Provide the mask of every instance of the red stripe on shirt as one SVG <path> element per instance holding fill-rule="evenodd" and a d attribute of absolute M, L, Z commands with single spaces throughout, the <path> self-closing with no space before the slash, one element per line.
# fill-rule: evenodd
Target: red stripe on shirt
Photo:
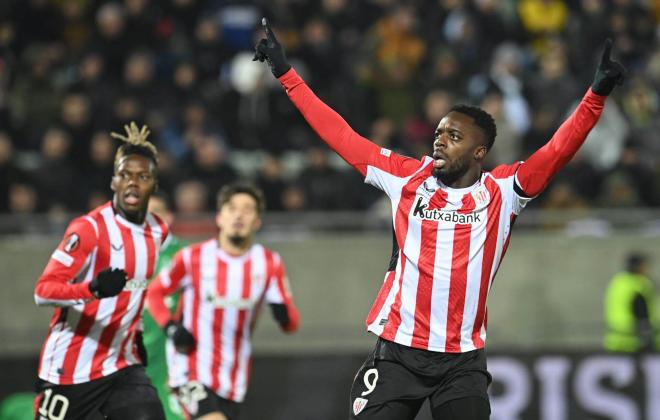
<path fill-rule="evenodd" d="M 137 350 L 137 346 L 135 342 L 137 324 L 141 317 L 146 295 L 146 291 L 143 292 L 139 290 L 131 293 L 141 293 L 140 301 L 138 309 L 135 313 L 129 327 L 126 332 L 126 335 L 121 344 L 119 358 L 117 363 L 118 369 L 122 369 L 128 365 L 127 360 L 127 352 L 131 352 L 136 360 L 140 360 L 144 363 L 140 358 Z M 146 223 L 145 225 L 144 234 L 147 253 L 147 272 L 146 279 L 150 279 L 155 268 L 156 258 L 154 240 L 150 224 Z M 125 348 L 130 338 L 131 342 L 131 346 L 127 351 Z"/>
<path fill-rule="evenodd" d="M 136 360 L 140 360 L 143 364 L 145 361 L 141 360 L 137 350 L 137 346 L 135 340 L 138 321 L 140 320 L 146 296 L 146 292 L 139 290 L 131 293 L 140 293 L 141 295 L 140 301 L 138 309 L 135 313 L 129 327 L 126 332 L 126 335 L 121 344 L 119 358 L 117 364 L 119 369 L 125 368 L 128 364 L 126 357 L 129 351 L 132 353 Z M 127 350 L 125 349 L 127 342 L 131 339 L 131 347 Z"/>
<path fill-rule="evenodd" d="M 418 348 L 427 348 L 430 334 L 430 320 L 435 261 L 437 246 L 438 222 L 426 220 L 423 220 L 421 226 L 421 234 L 420 251 L 418 263 L 419 275 L 416 293 L 415 315 L 414 320 L 413 336 L 411 346 Z M 428 209 L 441 209 L 446 205 L 447 193 L 439 188 L 429 201 Z"/>
<path fill-rule="evenodd" d="M 191 334 L 198 340 L 199 335 L 198 330 L 199 311 L 201 295 L 202 291 L 200 285 L 200 262 L 201 246 L 196 246 L 191 249 L 190 255 L 190 259 L 192 283 L 191 293 L 193 294 L 193 302 L 191 326 Z M 198 380 L 197 363 L 197 348 L 188 355 L 188 363 L 189 381 Z"/>
<path fill-rule="evenodd" d="M 94 379 L 102 377 L 102 366 L 106 359 L 115 336 L 120 328 L 121 321 L 127 313 L 126 309 L 130 301 L 132 292 L 122 291 L 115 297 L 116 301 L 115 307 L 109 323 L 103 329 L 99 339 L 99 344 L 95 353 L 92 364 L 92 375 L 89 379 Z M 132 231 L 122 225 L 118 224 L 123 243 L 125 270 L 129 279 L 132 279 L 135 274 L 135 247 L 132 236 Z M 123 348 L 118 349 L 118 357 L 122 354 Z"/>
<path fill-rule="evenodd" d="M 231 391 L 228 397 L 229 400 L 235 400 L 236 381 L 240 360 L 240 351 L 244 333 L 246 316 L 249 309 L 238 309 L 238 320 L 234 340 L 234 362 L 231 373 Z M 243 278 L 241 298 L 246 300 L 249 299 L 251 291 L 251 273 L 252 267 L 251 258 L 248 258 L 243 265 Z"/>
<path fill-rule="evenodd" d="M 447 352 L 460 352 L 461 332 L 464 311 L 467 282 L 468 268 L 471 240 L 472 224 L 456 224 L 454 228 L 454 233 L 449 291 L 446 328 L 446 339 L 445 348 Z M 475 202 L 472 194 L 466 194 L 463 198 L 462 208 L 457 212 L 463 214 L 467 214 L 475 210 Z"/>
<path fill-rule="evenodd" d="M 408 183 L 403 187 L 395 219 L 395 235 L 399 249 L 403 251 L 408 230 L 410 213 L 412 207 L 419 187 L 429 175 L 431 168 L 427 168 L 414 175 Z M 401 290 L 403 285 L 404 271 L 403 269 L 405 261 L 400 260 L 401 268 L 399 283 L 399 289 L 396 294 L 394 302 L 388 315 L 388 322 L 383 332 L 383 338 L 393 340 L 401 323 L 401 316 L 400 311 L 402 303 L 401 300 Z M 400 258 L 404 257 L 403 252 L 400 252 Z"/>
<path fill-rule="evenodd" d="M 472 340 L 476 348 L 483 348 L 485 344 L 480 335 L 482 326 L 484 325 L 486 310 L 486 298 L 488 293 L 493 263 L 498 237 L 500 215 L 502 198 L 500 188 L 492 178 L 485 176 L 485 185 L 490 194 L 491 198 L 487 211 L 487 218 L 486 237 L 484 247 L 481 269 L 481 276 L 477 310 L 473 326 L 472 336 Z"/>
<path fill-rule="evenodd" d="M 213 343 L 211 374 L 212 379 L 211 388 L 214 390 L 218 390 L 220 386 L 220 367 L 223 361 L 222 352 L 222 336 L 223 332 L 224 308 L 216 308 L 214 311 L 213 325 L 212 329 Z M 216 296 L 222 299 L 226 298 L 228 264 L 219 258 L 216 258 L 217 262 L 216 287 Z"/>
<path fill-rule="evenodd" d="M 401 323 L 401 317 L 400 312 L 401 304 L 401 296 L 406 265 L 406 259 L 402 251 L 399 251 L 400 265 L 401 267 L 398 282 L 399 288 L 394 299 L 394 302 L 388 316 L 388 321 L 383 331 L 382 336 L 385 339 L 393 341 Z"/>
<path fill-rule="evenodd" d="M 368 327 L 374 321 L 380 312 L 389 294 L 394 283 L 394 279 L 396 274 L 395 270 L 387 272 L 384 282 L 374 303 L 371 308 L 367 317 L 366 324 Z"/>
<path fill-rule="evenodd" d="M 100 301 L 96 299 L 85 305 L 75 330 L 74 335 L 68 346 L 62 368 L 62 373 L 59 383 L 63 385 L 72 384 L 76 366 L 84 340 L 87 336 L 95 323 Z M 93 267 L 93 277 L 109 267 L 110 247 L 110 242 L 104 218 L 98 215 L 94 218 L 97 223 L 99 236 L 95 267 Z M 54 349 L 52 353 L 54 355 L 58 352 Z"/>
<path fill-rule="evenodd" d="M 156 250 L 155 241 L 151 227 L 148 223 L 145 224 L 144 235 L 147 253 L 147 268 L 146 279 L 149 280 L 153 276 L 156 265 Z"/>

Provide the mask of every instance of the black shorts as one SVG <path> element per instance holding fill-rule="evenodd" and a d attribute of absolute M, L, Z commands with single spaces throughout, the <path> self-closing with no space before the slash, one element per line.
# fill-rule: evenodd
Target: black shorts
<path fill-rule="evenodd" d="M 450 401 L 468 397 L 481 398 L 488 402 L 487 388 L 492 380 L 487 370 L 485 350 L 481 349 L 463 353 L 444 353 L 421 350 L 405 346 L 379 338 L 373 353 L 369 355 L 355 377 L 350 393 L 350 419 L 414 419 L 425 399 L 429 397 L 432 410 Z"/>
<path fill-rule="evenodd" d="M 143 418 L 157 419 L 166 419 L 157 392 L 146 375 L 142 365 L 133 365 L 105 377 L 84 383 L 71 385 L 58 385 L 41 380 L 37 381 L 37 396 L 35 402 L 35 420 L 79 420 L 113 419 L 113 413 L 130 411 L 150 414 Z"/>
<path fill-rule="evenodd" d="M 226 399 L 218 395 L 209 387 L 197 381 L 193 381 L 174 389 L 176 393 L 178 400 L 184 411 L 189 415 L 191 419 L 196 419 L 207 414 L 219 412 L 225 415 L 228 420 L 236 420 L 239 418 L 241 403 Z"/>

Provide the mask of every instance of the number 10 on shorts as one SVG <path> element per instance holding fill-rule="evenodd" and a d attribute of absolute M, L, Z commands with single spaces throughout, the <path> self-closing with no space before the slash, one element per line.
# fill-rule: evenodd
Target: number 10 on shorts
<path fill-rule="evenodd" d="M 46 389 L 43 393 L 43 397 L 38 410 L 38 414 L 40 415 L 40 420 L 62 420 L 65 418 L 69 405 L 69 401 L 65 396 L 58 394 L 53 395 L 53 389 Z"/>

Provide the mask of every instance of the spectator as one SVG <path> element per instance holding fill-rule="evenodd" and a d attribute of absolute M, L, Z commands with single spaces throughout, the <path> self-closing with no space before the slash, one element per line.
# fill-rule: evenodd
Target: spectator
<path fill-rule="evenodd" d="M 17 181 L 19 172 L 14 163 L 13 158 L 13 147 L 11 139 L 7 132 L 0 131 L 0 212 L 7 212 L 9 208 L 9 193 L 11 184 Z"/>
<path fill-rule="evenodd" d="M 107 192 L 107 180 L 112 178 L 114 169 L 114 156 L 116 145 L 114 140 L 108 135 L 107 131 L 98 131 L 92 137 L 90 147 L 88 176 L 85 181 L 87 189 L 87 195 L 97 195 L 110 198 Z"/>
<path fill-rule="evenodd" d="M 67 94 L 63 99 L 61 106 L 60 123 L 63 129 L 71 138 L 71 146 L 70 157 L 77 162 L 84 162 L 89 153 L 89 140 L 92 135 L 92 113 L 91 104 L 88 96 L 81 92 L 74 91 Z"/>
<path fill-rule="evenodd" d="M 300 178 L 307 200 L 308 209 L 319 210 L 341 209 L 350 208 L 350 203 L 345 202 L 344 195 L 345 189 L 342 174 L 330 166 L 328 153 L 325 148 L 313 147 L 306 152 L 306 166 L 300 174 Z"/>
<path fill-rule="evenodd" d="M 408 5 L 398 5 L 378 21 L 374 25 L 369 31 L 367 40 L 368 52 L 372 58 L 366 78 L 376 92 L 376 98 L 378 109 L 382 115 L 390 118 L 398 124 L 403 122 L 402 118 L 413 110 L 415 98 L 411 96 L 409 88 L 413 81 L 415 74 L 419 69 L 427 49 L 426 44 L 417 32 L 418 20 L 415 9 Z"/>
<path fill-rule="evenodd" d="M 192 180 L 182 182 L 176 186 L 175 190 L 174 199 L 176 212 L 183 218 L 187 216 L 194 216 L 204 212 L 208 211 L 207 202 L 208 204 L 209 190 L 202 182 Z"/>
<path fill-rule="evenodd" d="M 284 210 L 283 199 L 283 195 L 288 183 L 284 180 L 282 164 L 280 160 L 277 156 L 268 154 L 264 159 L 257 176 L 256 181 L 257 186 L 263 191 L 269 211 L 280 211 Z"/>
<path fill-rule="evenodd" d="M 294 184 L 289 186 L 283 191 L 282 195 L 282 199 L 283 207 L 285 211 L 290 212 L 303 211 L 308 209 L 307 200 L 307 196 L 304 188 L 298 185 Z"/>
<path fill-rule="evenodd" d="M 485 96 L 481 102 L 480 107 L 491 115 L 495 121 L 497 127 L 498 137 L 498 149 L 493 149 L 486 160 L 486 167 L 493 168 L 500 162 L 514 162 L 522 159 L 521 137 L 510 123 L 506 116 L 504 97 L 498 90 L 493 90 Z"/>
<path fill-rule="evenodd" d="M 518 3 L 518 10 L 523 27 L 532 38 L 534 47 L 542 53 L 544 45 L 543 41 L 549 37 L 560 34 L 568 22 L 568 8 L 564 0 L 523 0 Z"/>
<path fill-rule="evenodd" d="M 106 64 L 108 77 L 115 78 L 120 75 L 124 62 L 124 55 L 131 45 L 130 40 L 127 36 L 125 30 L 126 24 L 125 15 L 125 11 L 121 4 L 114 2 L 104 3 L 97 11 L 96 16 L 96 35 L 92 38 L 90 49 L 100 52 L 104 59 Z"/>
<path fill-rule="evenodd" d="M 624 191 L 642 205 L 660 205 L 639 191 L 627 181 L 629 170 L 622 170 L 626 141 L 633 138 L 643 167 L 657 179 L 660 165 L 660 50 L 656 33 L 658 8 L 654 3 L 629 0 L 525 0 L 520 2 L 487 0 L 433 0 L 400 3 L 392 0 L 354 2 L 343 0 L 261 2 L 257 5 L 236 1 L 177 0 L 158 2 L 151 0 L 65 1 L 28 0 L 0 3 L 0 129 L 13 140 L 11 161 L 29 168 L 38 161 L 44 132 L 55 124 L 70 136 L 70 158 L 85 164 L 71 165 L 76 176 L 93 181 L 99 162 L 94 157 L 106 142 L 93 140 L 94 134 L 129 121 L 149 121 L 155 140 L 162 148 L 161 188 L 171 195 L 181 179 L 212 176 L 208 169 L 201 170 L 197 139 L 208 136 L 224 138 L 222 156 L 238 149 L 258 160 L 263 153 L 285 156 L 288 152 L 307 149 L 313 134 L 279 89 L 261 89 L 264 82 L 276 86 L 252 60 L 251 52 L 260 6 L 281 28 L 280 35 L 299 71 L 309 68 L 314 90 L 339 110 L 359 132 L 371 135 L 381 146 L 418 155 L 448 98 L 493 107 L 501 120 L 498 142 L 515 144 L 502 159 L 523 158 L 544 143 L 578 93 L 575 87 L 591 79 L 598 49 L 605 35 L 613 36 L 618 57 L 635 75 L 616 94 L 585 146 L 584 154 L 571 164 L 572 173 L 599 182 L 584 196 L 589 206 L 607 205 L 607 195 L 599 187 Z M 291 166 L 286 175 L 291 208 L 316 207 L 315 198 L 299 188 L 308 188 L 301 167 Z M 363 208 L 372 200 L 357 190 L 347 191 L 327 209 Z M 73 211 L 87 210 L 86 202 L 105 200 L 106 194 L 92 194 L 71 204 Z M 16 179 L 3 181 L 6 189 L 4 211 L 9 211 L 9 187 Z M 46 209 L 51 198 L 39 196 L 39 210 Z M 255 179 L 260 176 L 254 164 L 244 174 Z M 207 161 L 218 160 L 215 151 Z M 583 196 L 583 186 L 574 186 Z"/>
<path fill-rule="evenodd" d="M 578 93 L 577 84 L 568 67 L 565 45 L 559 41 L 553 44 L 553 48 L 549 50 L 540 57 L 540 72 L 531 79 L 529 84 L 530 94 L 530 101 L 532 106 L 550 105 L 555 109 L 567 109 Z"/>
<path fill-rule="evenodd" d="M 229 164 L 226 145 L 216 136 L 201 133 L 193 138 L 192 160 L 192 165 L 189 177 L 199 180 L 205 184 L 206 188 L 210 191 L 219 191 L 221 187 L 228 184 L 237 179 L 237 174 Z M 215 199 L 211 193 L 206 196 L 207 201 L 204 208 L 214 209 Z"/>
<path fill-rule="evenodd" d="M 37 184 L 41 205 L 46 211 L 56 208 L 70 209 L 76 208 L 78 203 L 76 193 L 76 189 L 72 187 L 77 183 L 76 178 L 75 168 L 69 154 L 72 144 L 71 138 L 67 132 L 58 127 L 51 127 L 44 134 L 41 147 L 41 161 L 33 175 Z"/>
<path fill-rule="evenodd" d="M 35 213 L 38 209 L 38 193 L 36 188 L 28 182 L 17 182 L 11 184 L 9 188 L 9 211 L 11 214 L 22 215 Z"/>
<path fill-rule="evenodd" d="M 21 142 L 17 144 L 19 149 L 38 149 L 40 131 L 56 119 L 60 98 L 60 93 L 56 86 L 52 77 L 54 70 L 54 63 L 43 46 L 29 45 L 22 56 L 22 68 L 16 70 L 16 78 L 9 91 L 9 104 L 12 126 L 16 129 L 22 131 Z"/>
<path fill-rule="evenodd" d="M 654 207 L 660 205 L 660 198 L 658 194 L 658 186 L 651 166 L 643 158 L 640 153 L 639 147 L 636 142 L 630 142 L 623 150 L 619 161 L 616 166 L 607 176 L 605 183 L 605 187 L 604 196 L 600 199 L 606 206 L 635 206 Z"/>

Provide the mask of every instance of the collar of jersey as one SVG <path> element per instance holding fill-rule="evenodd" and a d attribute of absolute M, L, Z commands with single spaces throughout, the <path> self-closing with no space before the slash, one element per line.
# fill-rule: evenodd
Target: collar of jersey
<path fill-rule="evenodd" d="M 229 254 L 220 247 L 219 242 L 216 238 L 215 240 L 217 251 L 217 256 L 222 259 L 225 260 L 242 261 L 246 259 L 250 256 L 254 243 L 243 255 L 236 256 Z"/>
<path fill-rule="evenodd" d="M 448 192 L 460 194 L 464 194 L 472 191 L 482 185 L 482 177 L 485 175 L 482 173 L 478 180 L 473 184 L 467 187 L 461 188 L 453 188 L 446 185 L 439 179 L 434 177 L 435 180 L 440 188 Z"/>
<path fill-rule="evenodd" d="M 146 218 L 145 216 L 145 221 L 141 224 L 137 224 L 129 221 L 122 216 L 113 209 L 114 215 L 117 222 L 131 229 L 140 229 L 140 230 L 144 229 L 146 222 Z"/>

